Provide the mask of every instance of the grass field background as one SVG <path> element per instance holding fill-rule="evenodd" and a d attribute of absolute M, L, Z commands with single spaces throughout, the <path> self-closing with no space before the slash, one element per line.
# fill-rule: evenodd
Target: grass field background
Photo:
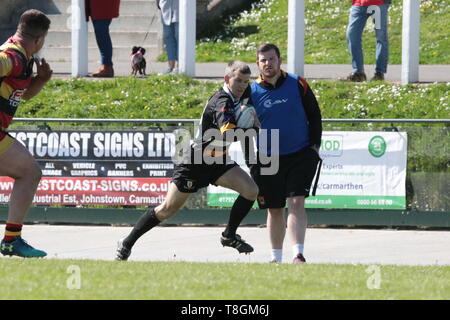
<path fill-rule="evenodd" d="M 15 117 L 72 118 L 118 118 L 141 119 L 199 119 L 207 100 L 223 83 L 216 81 L 202 81 L 179 75 L 175 76 L 171 75 L 165 76 L 152 75 L 145 79 L 137 79 L 133 77 L 116 78 L 110 81 L 68 80 L 51 80 L 38 96 L 20 105 Z M 424 86 L 411 85 L 405 86 L 395 84 L 379 82 L 351 83 L 335 81 L 311 81 L 310 85 L 318 100 L 323 118 L 420 118 L 424 119 L 437 118 L 448 118 L 450 111 L 449 83 L 432 84 Z"/>
<path fill-rule="evenodd" d="M 0 282 L 2 286 L 0 293 L 0 299 L 105 299 L 200 300 L 292 300 L 315 299 L 450 299 L 450 268 L 446 266 L 381 266 L 318 264 L 296 265 L 288 264 L 222 263 L 160 262 L 129 262 L 76 260 L 0 258 Z"/>
<path fill-rule="evenodd" d="M 254 2 L 252 10 L 242 12 L 226 21 L 222 29 L 212 35 L 203 37 L 197 41 L 197 62 L 220 61 L 228 61 L 232 58 L 237 58 L 249 62 L 254 62 L 256 49 L 263 42 L 273 42 L 279 46 L 285 59 L 287 52 L 288 8 L 288 0 L 263 0 Z M 346 30 L 351 2 L 339 0 L 305 0 L 305 64 L 350 64 L 351 60 L 346 41 Z M 450 37 L 448 37 L 448 23 L 450 16 L 450 7 L 447 0 L 420 0 L 420 64 L 450 64 Z M 390 53 L 389 64 L 401 64 L 402 28 L 403 1 L 392 1 L 389 11 L 389 25 L 388 29 Z M 375 64 L 375 41 L 374 26 L 370 18 L 363 34 L 364 59 L 366 64 Z M 160 60 L 165 60 L 165 56 L 161 56 Z"/>

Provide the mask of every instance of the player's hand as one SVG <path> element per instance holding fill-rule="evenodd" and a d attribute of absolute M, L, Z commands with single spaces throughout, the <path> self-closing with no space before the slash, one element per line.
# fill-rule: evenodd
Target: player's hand
<path fill-rule="evenodd" d="M 260 129 L 261 128 L 261 124 L 258 118 L 259 117 L 255 117 L 254 126 L 254 128 Z"/>
<path fill-rule="evenodd" d="M 41 60 L 37 59 L 34 61 L 36 61 L 37 73 L 37 78 L 41 81 L 45 83 L 49 81 L 51 79 L 53 71 L 50 67 L 49 65 L 43 57 Z"/>

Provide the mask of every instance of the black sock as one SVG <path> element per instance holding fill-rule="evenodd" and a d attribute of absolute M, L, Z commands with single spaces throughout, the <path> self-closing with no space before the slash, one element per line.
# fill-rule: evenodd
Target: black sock
<path fill-rule="evenodd" d="M 234 237 L 237 229 L 241 222 L 246 216 L 250 210 L 255 200 L 249 200 L 241 196 L 239 196 L 235 201 L 233 205 L 231 210 L 228 224 L 225 230 L 222 234 L 226 238 Z"/>
<path fill-rule="evenodd" d="M 135 243 L 141 236 L 161 222 L 156 216 L 154 209 L 150 209 L 141 216 L 137 222 L 128 236 L 124 239 L 123 244 L 126 248 L 131 249 Z"/>

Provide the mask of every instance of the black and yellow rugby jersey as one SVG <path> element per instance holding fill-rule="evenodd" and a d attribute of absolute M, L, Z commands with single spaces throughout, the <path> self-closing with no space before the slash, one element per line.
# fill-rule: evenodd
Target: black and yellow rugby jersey
<path fill-rule="evenodd" d="M 230 144 L 236 140 L 232 137 L 226 133 L 233 133 L 234 129 L 237 129 L 236 120 L 239 111 L 242 105 L 252 104 L 251 99 L 251 91 L 249 85 L 240 99 L 236 99 L 230 91 L 225 83 L 223 87 L 217 90 L 208 101 L 203 111 L 197 134 L 191 147 L 195 151 L 200 151 L 204 152 L 206 148 L 211 150 L 206 150 L 209 156 L 216 157 L 225 155 Z M 210 128 L 214 134 L 211 133 Z"/>

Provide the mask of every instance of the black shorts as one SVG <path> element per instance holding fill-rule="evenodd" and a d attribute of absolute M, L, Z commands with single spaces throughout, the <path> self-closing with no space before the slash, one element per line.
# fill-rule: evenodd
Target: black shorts
<path fill-rule="evenodd" d="M 184 164 L 176 165 L 175 167 L 172 181 L 177 187 L 180 192 L 191 193 L 195 193 L 200 189 L 206 187 L 210 184 L 213 184 L 226 172 L 237 165 L 233 160 L 224 164 L 213 164 L 209 165 L 205 164 Z"/>
<path fill-rule="evenodd" d="M 258 202 L 260 209 L 271 208 L 284 208 L 286 204 L 286 199 L 290 197 L 299 196 L 303 196 L 308 197 L 320 158 L 318 154 L 314 149 L 307 147 L 297 152 L 287 155 L 280 156 L 279 163 L 279 169 L 277 173 L 273 175 L 261 175 L 260 172 L 261 165 L 256 165 L 252 167 L 251 174 L 259 188 Z"/>

